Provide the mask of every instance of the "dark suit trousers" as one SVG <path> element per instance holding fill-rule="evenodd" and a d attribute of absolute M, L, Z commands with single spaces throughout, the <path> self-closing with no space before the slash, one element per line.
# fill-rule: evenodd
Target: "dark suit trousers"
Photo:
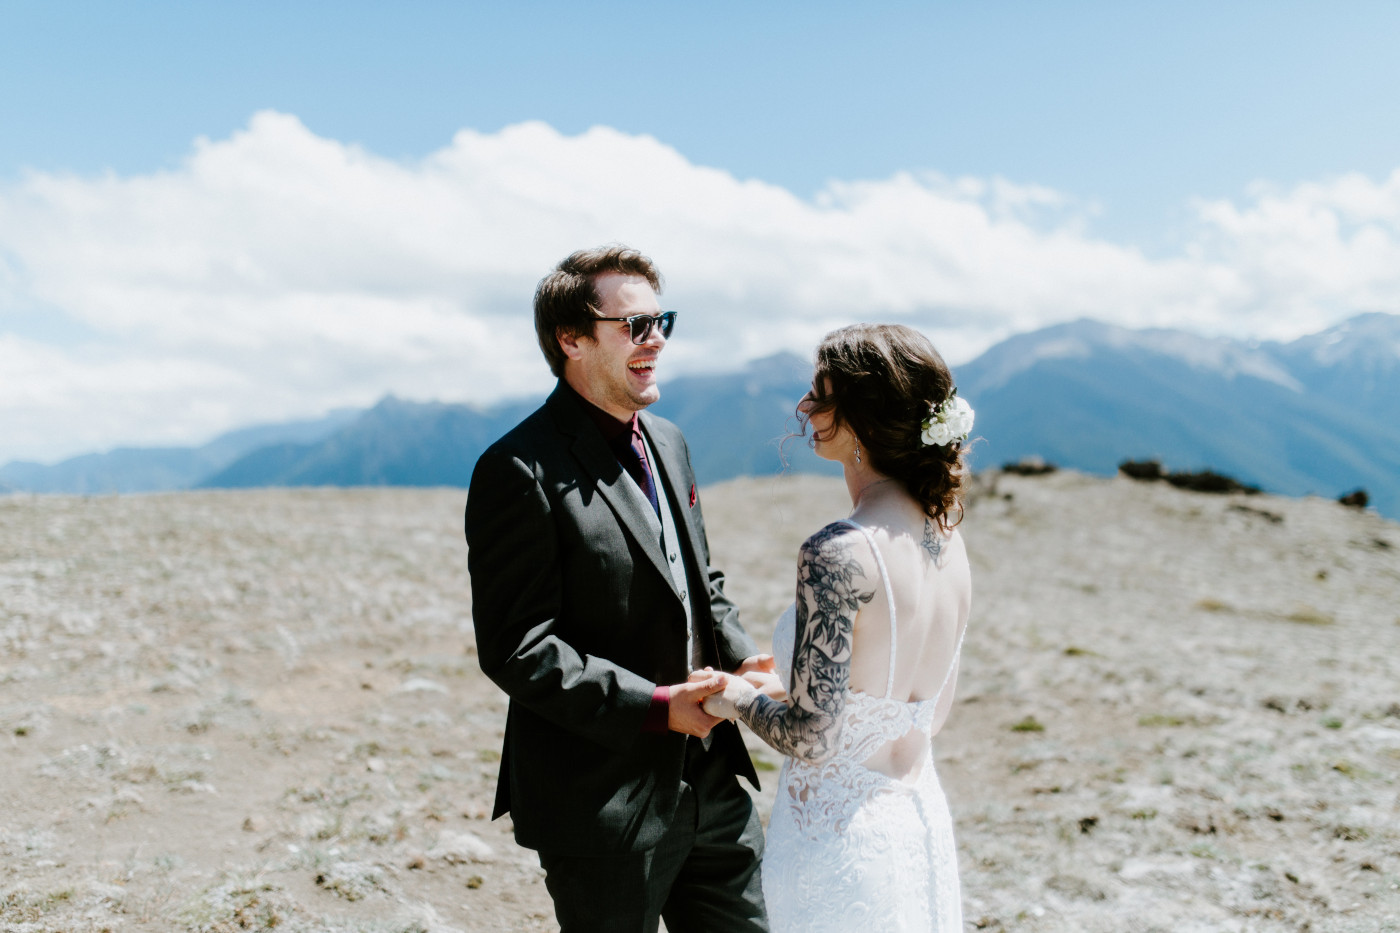
<path fill-rule="evenodd" d="M 663 916 L 669 933 L 728 933 L 732 931 L 768 931 L 758 863 L 763 849 L 763 827 L 749 797 L 718 755 L 706 752 L 693 737 L 687 741 L 687 755 L 676 819 L 659 844 L 651 850 L 617 856 L 561 857 L 538 853 L 562 933 L 655 933 Z"/>

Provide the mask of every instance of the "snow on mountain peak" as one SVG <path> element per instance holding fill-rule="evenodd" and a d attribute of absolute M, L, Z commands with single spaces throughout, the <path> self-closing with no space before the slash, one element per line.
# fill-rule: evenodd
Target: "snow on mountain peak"
<path fill-rule="evenodd" d="M 1103 349 L 1115 353 L 1136 352 L 1180 361 L 1192 367 L 1231 379 L 1243 376 L 1275 383 L 1294 391 L 1302 391 L 1303 387 L 1276 357 L 1263 348 L 1227 338 L 1212 338 L 1172 329 L 1133 330 L 1086 319 L 1082 319 L 1011 338 L 989 351 L 983 359 L 988 369 L 979 387 L 982 391 L 1004 385 L 1017 375 L 1046 360 L 1088 358 Z"/>
<path fill-rule="evenodd" d="M 1307 336 L 1286 345 L 1285 349 L 1293 354 L 1305 357 L 1320 365 L 1329 367 L 1349 362 L 1364 364 L 1372 368 L 1387 368 L 1400 366 L 1400 315 L 1380 312 L 1373 312 L 1356 316 L 1317 334 Z"/>

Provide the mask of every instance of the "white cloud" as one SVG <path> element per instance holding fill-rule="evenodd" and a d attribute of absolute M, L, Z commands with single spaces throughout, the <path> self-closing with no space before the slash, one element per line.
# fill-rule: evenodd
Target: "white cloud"
<path fill-rule="evenodd" d="M 1196 232 L 1178 256 L 1158 260 L 1086 233 L 1093 209 L 1058 191 L 1008 181 L 901 174 L 885 180 L 834 183 L 810 202 L 776 187 L 696 165 L 656 140 L 599 127 L 572 138 L 533 122 L 489 134 L 461 131 L 446 148 L 416 163 L 390 160 L 311 133 L 292 116 L 264 111 L 228 140 L 200 140 L 179 169 L 149 175 L 85 177 L 35 173 L 0 190 L 0 458 L 49 458 L 125 443 L 189 443 L 242 423 L 316 414 L 336 406 L 369 404 L 383 394 L 483 401 L 545 389 L 551 380 L 534 344 L 529 305 L 536 280 L 573 248 L 618 240 L 655 257 L 669 280 L 664 304 L 684 312 L 667 356 L 671 371 L 723 367 L 784 348 L 806 354 L 825 330 L 857 320 L 898 319 L 923 327 L 956 363 L 1010 334 L 1085 315 L 1128 326 L 1174 326 L 1237 336 L 1291 337 L 1319 329 L 1360 310 L 1400 310 L 1400 170 L 1382 183 L 1354 175 L 1284 191 L 1257 186 L 1243 203 L 1200 202 Z M 39 314 L 64 315 L 79 326 L 47 328 L 68 338 L 22 338 L 12 324 Z"/>
<path fill-rule="evenodd" d="M 1244 207 L 1226 201 L 1204 202 L 1197 205 L 1204 229 L 1195 255 L 1209 256 L 1236 275 L 1243 299 L 1222 310 L 1238 315 L 1262 332 L 1288 336 L 1298 335 L 1364 310 L 1400 311 L 1400 172 L 1399 168 L 1379 183 L 1360 175 L 1349 175 L 1324 183 L 1308 183 L 1284 192 L 1259 183 L 1250 190 L 1252 201 Z"/>

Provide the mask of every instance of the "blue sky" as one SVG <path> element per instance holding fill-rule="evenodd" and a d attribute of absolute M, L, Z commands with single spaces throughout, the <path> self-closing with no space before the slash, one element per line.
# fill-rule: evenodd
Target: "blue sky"
<path fill-rule="evenodd" d="M 1400 5 L 1390 2 L 1261 2 L 665 3 L 125 3 L 7 2 L 0 38 L 0 171 L 140 172 L 175 165 L 197 136 L 222 137 L 268 107 L 296 115 L 314 132 L 391 157 L 418 157 L 441 147 L 463 126 L 487 132 L 525 120 L 541 120 L 569 135 L 599 124 L 660 139 L 696 162 L 812 195 L 829 179 L 883 178 L 899 170 L 930 169 L 946 175 L 992 175 L 1051 187 L 1100 205 L 1102 228 L 1150 247 L 1169 235 L 1173 219 L 1191 197 L 1233 197 L 1258 178 L 1285 185 L 1356 170 L 1378 177 L 1394 170 L 1400 150 Z"/>
<path fill-rule="evenodd" d="M 1367 310 L 1400 311 L 1393 261 L 1400 242 L 1400 3 L 1229 3 L 628 3 L 58 3 L 0 3 L 0 367 L 0 458 L 51 458 L 121 443 L 187 443 L 247 422 L 301 416 L 385 394 L 486 401 L 546 384 L 528 332 L 528 291 L 553 260 L 573 246 L 620 238 L 652 252 L 668 273 L 670 298 L 689 312 L 672 371 L 728 365 L 781 348 L 804 352 L 825 327 L 864 317 L 902 318 L 926 329 L 957 361 L 1011 333 L 1087 314 L 1131 326 L 1182 326 L 1225 335 L 1290 338 Z"/>

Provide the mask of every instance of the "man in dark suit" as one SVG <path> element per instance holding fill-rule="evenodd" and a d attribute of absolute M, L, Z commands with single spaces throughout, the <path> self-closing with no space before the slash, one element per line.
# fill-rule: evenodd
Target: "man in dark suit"
<path fill-rule="evenodd" d="M 542 350 L 559 382 L 545 404 L 483 453 L 472 476 L 465 517 L 480 667 L 511 697 L 493 818 L 510 811 L 518 844 L 537 850 L 563 931 L 655 931 L 662 916 L 670 933 L 767 930 L 758 867 L 762 846 L 762 826 L 736 775 L 758 781 L 737 727 L 703 712 L 701 700 L 723 687 L 717 676 L 691 673 L 713 667 L 761 678 L 771 664 L 739 625 L 737 608 L 724 595 L 722 573 L 711 568 L 703 520 L 685 440 L 675 425 L 641 411 L 659 398 L 655 367 L 676 319 L 658 305 L 661 278 L 649 258 L 619 246 L 575 252 L 539 283 L 535 298 L 535 325 Z"/>

